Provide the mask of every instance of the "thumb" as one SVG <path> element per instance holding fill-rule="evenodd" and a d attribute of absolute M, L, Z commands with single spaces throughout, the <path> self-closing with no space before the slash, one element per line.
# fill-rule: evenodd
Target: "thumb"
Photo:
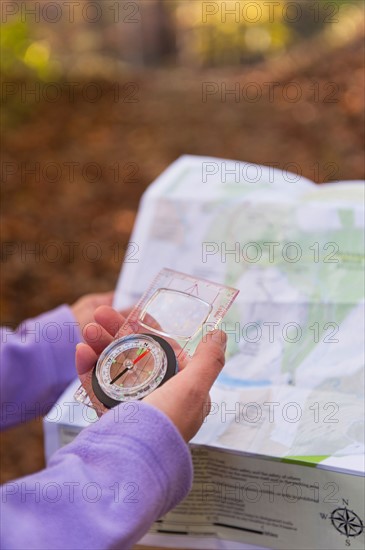
<path fill-rule="evenodd" d="M 225 352 L 227 339 L 227 335 L 222 330 L 215 330 L 205 336 L 198 346 L 191 360 L 180 374 L 181 382 L 184 377 L 187 384 L 198 384 L 202 392 L 208 393 L 213 384 L 220 373 L 225 363 Z"/>
<path fill-rule="evenodd" d="M 76 369 L 79 376 L 83 375 L 92 369 L 96 362 L 97 358 L 96 354 L 91 347 L 84 343 L 79 343 L 76 348 L 75 363 L 76 361 Z"/>
<path fill-rule="evenodd" d="M 179 373 L 146 397 L 143 401 L 159 409 L 168 416 L 178 429 L 186 441 L 190 440 L 198 431 L 209 408 L 209 391 L 224 365 L 225 360 L 224 355 L 226 343 L 226 334 L 220 331 L 216 331 L 207 335 L 199 345 L 192 359 Z"/>

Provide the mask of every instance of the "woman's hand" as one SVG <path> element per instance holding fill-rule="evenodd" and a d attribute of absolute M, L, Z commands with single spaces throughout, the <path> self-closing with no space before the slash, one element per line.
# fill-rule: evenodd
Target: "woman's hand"
<path fill-rule="evenodd" d="M 225 361 L 226 334 L 218 330 L 206 335 L 197 348 L 193 357 L 180 372 L 142 400 L 147 403 L 162 411 L 175 425 L 187 443 L 196 434 L 210 410 L 210 402 L 209 391 L 224 365 Z M 120 337 L 129 334 L 131 330 L 121 328 L 127 319 L 110 307 L 102 306 L 95 311 L 94 316 L 96 323 L 91 323 L 84 328 L 84 338 L 87 344 L 78 344 L 76 352 L 76 367 L 80 378 L 87 391 L 90 387 L 90 373 L 103 349 L 116 337 Z"/>

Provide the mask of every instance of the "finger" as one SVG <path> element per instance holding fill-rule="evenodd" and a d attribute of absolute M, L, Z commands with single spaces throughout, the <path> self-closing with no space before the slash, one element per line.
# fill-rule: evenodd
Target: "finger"
<path fill-rule="evenodd" d="M 138 314 L 138 310 L 136 313 L 134 307 L 131 311 L 131 314 L 116 334 L 116 337 L 120 337 L 128 334 L 137 333 L 154 334 L 157 332 L 162 331 L 162 327 L 156 320 L 156 319 L 146 312 L 143 317 L 143 323 L 146 327 L 142 326 Z"/>
<path fill-rule="evenodd" d="M 92 385 L 92 370 L 96 363 L 97 359 L 97 355 L 88 345 L 81 343 L 76 346 L 76 369 L 82 385 L 90 399 L 92 404 L 92 406 L 99 416 L 105 412 L 106 412 L 104 408 L 95 396 Z"/>
<path fill-rule="evenodd" d="M 134 307 L 129 307 L 129 308 L 122 310 L 119 312 L 123 317 L 128 318 L 132 311 L 133 311 Z"/>
<path fill-rule="evenodd" d="M 205 338 L 201 341 L 196 350 L 193 357 L 179 375 L 180 378 L 179 383 L 183 383 L 191 387 L 198 385 L 202 393 L 208 393 L 216 379 L 222 370 L 225 363 L 225 352 L 227 336 L 223 331 L 218 330 L 207 334 Z"/>
<path fill-rule="evenodd" d="M 84 328 L 82 332 L 83 337 L 86 343 L 93 349 L 95 353 L 99 354 L 114 340 L 110 333 L 103 328 L 100 324 L 96 323 L 88 323 Z"/>
<path fill-rule="evenodd" d="M 120 338 L 124 336 L 141 332 L 140 327 L 138 323 L 138 321 L 127 319 L 125 319 L 123 324 L 120 328 L 115 335 L 115 338 Z"/>
<path fill-rule="evenodd" d="M 114 291 L 108 291 L 108 292 L 96 294 L 92 295 L 94 302 L 94 304 L 95 308 L 100 306 L 102 305 L 111 306 L 113 302 L 114 296 Z"/>
<path fill-rule="evenodd" d="M 125 323 L 126 321 L 125 317 L 110 306 L 103 305 L 98 307 L 94 313 L 94 318 L 110 335 L 114 337 Z"/>
<path fill-rule="evenodd" d="M 76 348 L 76 367 L 78 375 L 80 376 L 91 370 L 94 366 L 96 362 L 97 358 L 97 354 L 93 350 L 91 347 L 83 343 L 79 343 Z"/>

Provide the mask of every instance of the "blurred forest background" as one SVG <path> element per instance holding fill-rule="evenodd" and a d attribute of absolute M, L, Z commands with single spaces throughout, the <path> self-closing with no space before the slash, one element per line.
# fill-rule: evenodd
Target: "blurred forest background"
<path fill-rule="evenodd" d="M 182 154 L 210 155 L 287 168 L 322 184 L 328 181 L 364 178 L 363 150 L 364 146 L 364 1 L 205 2 L 198 0 L 95 1 L 7 2 L 2 3 L 1 44 L 2 132 L 1 307 L 2 323 L 14 327 L 22 320 L 64 303 L 73 303 L 81 294 L 114 289 L 143 190 L 173 161 Z M 41 424 L 40 420 L 4 433 L 1 453 L 2 482 L 34 471 L 44 466 Z M 89 243 L 98 243 L 97 250 Z"/>

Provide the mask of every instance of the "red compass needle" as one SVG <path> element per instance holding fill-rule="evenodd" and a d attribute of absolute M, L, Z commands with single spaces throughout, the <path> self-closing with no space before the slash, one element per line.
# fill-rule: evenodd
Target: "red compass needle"
<path fill-rule="evenodd" d="M 141 354 L 133 361 L 133 365 L 134 365 L 138 362 L 150 352 L 150 350 L 148 349 Z"/>

